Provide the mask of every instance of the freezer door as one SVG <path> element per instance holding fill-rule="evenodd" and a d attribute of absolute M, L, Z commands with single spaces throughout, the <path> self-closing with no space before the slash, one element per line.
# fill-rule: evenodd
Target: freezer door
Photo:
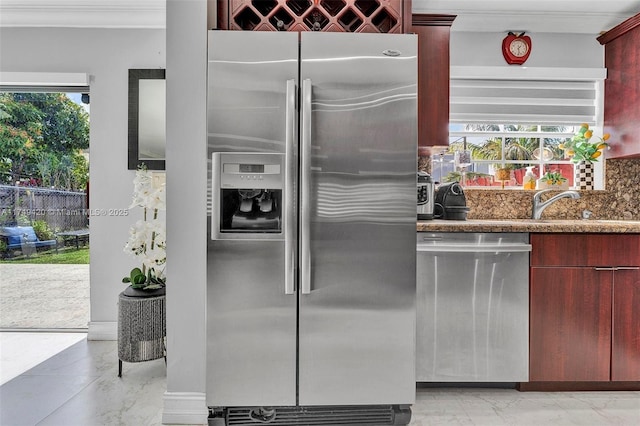
<path fill-rule="evenodd" d="M 412 404 L 415 397 L 415 324 L 416 140 L 416 37 L 411 35 L 316 33 L 301 33 L 301 80 L 303 84 L 301 99 L 301 189 L 299 331 L 299 405 Z"/>
<path fill-rule="evenodd" d="M 240 33 L 236 31 L 209 31 L 207 114 L 209 158 L 212 152 L 285 152 L 285 128 L 286 112 L 285 108 L 286 82 L 298 77 L 298 37 L 296 33 L 280 32 L 252 32 Z"/>
<path fill-rule="evenodd" d="M 297 297 L 293 292 L 294 283 L 295 229 L 292 216 L 293 190 L 291 182 L 297 156 L 293 155 L 295 139 L 291 134 L 295 127 L 295 83 L 298 73 L 298 37 L 292 33 L 262 33 L 213 31 L 209 33 L 209 77 L 208 106 L 209 160 L 213 151 L 285 152 L 287 181 L 283 198 L 286 211 L 283 228 L 286 237 L 278 240 L 208 240 L 207 269 L 207 354 L 206 398 L 208 406 L 265 406 L 296 405 L 296 363 Z M 223 208 L 217 200 L 213 200 L 214 208 Z M 257 181 L 251 180 L 248 187 L 253 189 Z M 219 172 L 209 169 L 209 177 Z"/>

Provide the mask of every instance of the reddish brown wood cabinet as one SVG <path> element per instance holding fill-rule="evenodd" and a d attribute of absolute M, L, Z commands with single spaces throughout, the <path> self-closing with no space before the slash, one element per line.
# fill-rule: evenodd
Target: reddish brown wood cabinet
<path fill-rule="evenodd" d="M 418 143 L 420 147 L 449 145 L 449 129 L 450 59 L 450 28 L 456 15 L 414 14 L 412 21 L 412 30 L 418 37 L 419 56 L 418 61 Z"/>
<path fill-rule="evenodd" d="M 621 382 L 640 381 L 640 234 L 531 234 L 531 243 L 533 247 L 531 258 L 530 306 L 530 382 L 602 382 L 617 381 Z"/>
<path fill-rule="evenodd" d="M 608 158 L 640 157 L 640 13 L 622 23 L 599 37 L 598 41 L 605 46 L 605 66 L 607 70 L 607 78 L 605 82 L 604 121 L 605 131 L 611 133 L 611 150 L 607 153 Z"/>
<path fill-rule="evenodd" d="M 613 324 L 611 375 L 611 381 L 640 381 L 640 270 L 619 270 L 615 272 L 614 277 Z"/>
<path fill-rule="evenodd" d="M 531 274 L 530 313 L 530 381 L 608 381 L 610 377 L 611 329 L 611 273 L 603 274 L 595 272 L 590 268 L 562 267 L 532 268 Z"/>
<path fill-rule="evenodd" d="M 410 27 L 411 1 L 404 0 L 217 0 L 218 29 L 261 31 L 318 31 L 341 32 L 396 33 L 406 33 Z"/>

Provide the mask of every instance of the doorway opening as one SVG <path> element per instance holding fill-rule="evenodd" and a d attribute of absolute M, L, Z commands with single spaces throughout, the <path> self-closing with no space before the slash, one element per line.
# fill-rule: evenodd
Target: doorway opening
<path fill-rule="evenodd" d="M 0 88 L 0 277 L 1 306 L 0 331 L 24 331 L 87 332 L 89 318 L 89 247 L 90 243 L 89 220 L 89 87 L 51 87 Z"/>

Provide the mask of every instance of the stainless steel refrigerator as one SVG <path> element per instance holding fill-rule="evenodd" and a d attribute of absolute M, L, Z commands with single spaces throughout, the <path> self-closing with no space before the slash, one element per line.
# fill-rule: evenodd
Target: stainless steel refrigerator
<path fill-rule="evenodd" d="M 400 412 L 415 401 L 416 194 L 417 108 L 417 41 L 415 35 L 216 31 L 208 32 L 208 102 L 209 216 L 207 304 L 207 403 L 214 413 L 226 413 L 228 424 L 292 424 L 287 414 L 299 419 L 312 414 L 324 418 L 329 406 L 336 425 L 393 405 L 397 425 Z M 383 424 L 386 413 L 358 424 Z"/>

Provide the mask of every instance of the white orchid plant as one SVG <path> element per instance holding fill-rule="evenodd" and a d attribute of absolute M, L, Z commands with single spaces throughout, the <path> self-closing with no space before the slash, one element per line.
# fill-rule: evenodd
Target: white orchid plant
<path fill-rule="evenodd" d="M 142 261 L 142 266 L 133 268 L 128 276 L 123 278 L 122 283 L 129 283 L 133 289 L 151 290 L 161 288 L 165 286 L 164 266 L 166 262 L 166 232 L 164 219 L 158 217 L 159 211 L 166 209 L 165 198 L 165 184 L 154 184 L 153 173 L 143 165 L 136 172 L 134 180 L 134 192 L 133 201 L 129 208 L 138 207 L 143 208 L 143 219 L 137 221 L 130 229 L 129 239 L 123 250 L 137 257 Z"/>

